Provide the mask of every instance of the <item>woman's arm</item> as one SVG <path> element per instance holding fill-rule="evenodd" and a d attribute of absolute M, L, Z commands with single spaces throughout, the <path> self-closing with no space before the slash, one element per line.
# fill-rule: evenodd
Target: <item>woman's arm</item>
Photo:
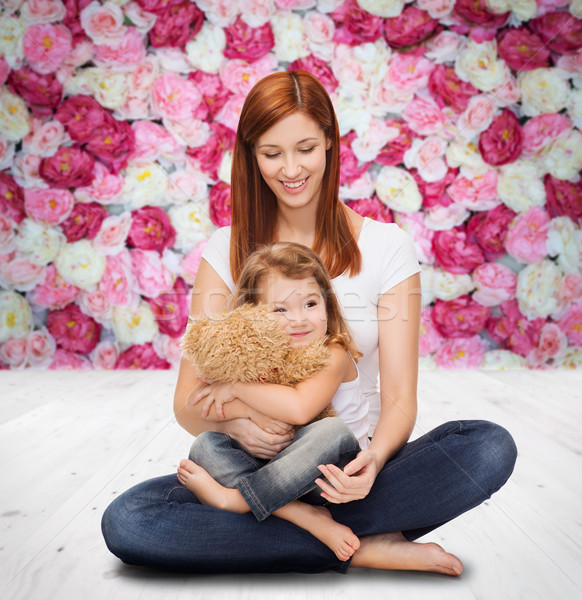
<path fill-rule="evenodd" d="M 396 453 L 409 439 L 415 424 L 417 413 L 418 342 L 420 325 L 421 297 L 420 276 L 416 274 L 397 285 L 382 296 L 378 304 L 379 358 L 381 413 L 369 449 L 363 452 L 342 471 L 333 465 L 324 466 L 320 469 L 332 485 L 328 485 L 321 479 L 316 482 L 322 489 L 324 498 L 337 503 L 360 499 L 367 495 L 377 475 L 388 459 Z"/>

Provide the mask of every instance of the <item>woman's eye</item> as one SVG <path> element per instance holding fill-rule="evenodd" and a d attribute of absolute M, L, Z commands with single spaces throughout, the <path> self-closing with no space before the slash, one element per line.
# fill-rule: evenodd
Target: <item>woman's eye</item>
<path fill-rule="evenodd" d="M 305 148 L 300 150 L 301 153 L 308 154 L 312 152 L 315 148 L 316 147 L 312 147 L 308 148 Z"/>
<path fill-rule="evenodd" d="M 275 154 L 264 154 L 264 157 L 268 159 L 273 159 L 280 155 L 277 153 L 273 153 Z"/>

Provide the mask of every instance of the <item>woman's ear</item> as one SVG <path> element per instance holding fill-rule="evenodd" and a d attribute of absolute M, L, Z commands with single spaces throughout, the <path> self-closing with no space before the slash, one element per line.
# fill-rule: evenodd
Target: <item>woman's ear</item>
<path fill-rule="evenodd" d="M 326 142 L 326 150 L 329 150 L 331 148 L 332 144 L 332 143 L 331 139 L 328 138 Z"/>

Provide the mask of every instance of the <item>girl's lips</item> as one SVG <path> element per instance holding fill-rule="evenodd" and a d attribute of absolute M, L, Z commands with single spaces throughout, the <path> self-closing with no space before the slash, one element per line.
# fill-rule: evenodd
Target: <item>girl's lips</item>
<path fill-rule="evenodd" d="M 307 177 L 303 180 L 298 180 L 303 182 L 300 186 L 294 187 L 290 187 L 286 184 L 291 184 L 294 186 L 299 182 L 290 182 L 280 181 L 285 191 L 290 194 L 295 194 L 299 193 L 304 190 L 307 184 L 309 177 Z"/>

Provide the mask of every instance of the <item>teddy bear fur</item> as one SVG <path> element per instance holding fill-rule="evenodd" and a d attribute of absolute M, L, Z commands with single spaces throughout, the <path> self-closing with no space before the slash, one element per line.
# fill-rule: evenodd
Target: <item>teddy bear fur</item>
<path fill-rule="evenodd" d="M 261 382 L 292 386 L 310 377 L 327 365 L 330 359 L 329 351 L 322 338 L 304 346 L 292 348 L 288 336 L 264 305 L 245 304 L 229 312 L 189 323 L 182 339 L 181 346 L 184 356 L 195 363 L 199 378 L 221 383 L 246 382 Z M 330 404 L 314 420 L 336 415 Z"/>

